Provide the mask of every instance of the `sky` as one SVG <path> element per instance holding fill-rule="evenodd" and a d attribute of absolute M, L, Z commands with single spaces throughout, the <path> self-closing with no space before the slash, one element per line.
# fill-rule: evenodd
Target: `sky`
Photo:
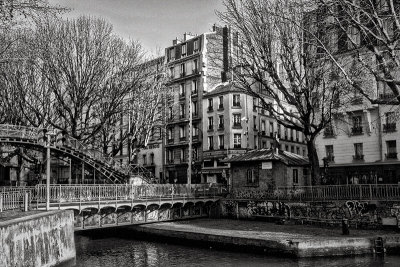
<path fill-rule="evenodd" d="M 177 37 L 182 39 L 184 32 L 190 32 L 194 34 L 200 34 L 211 31 L 212 25 L 219 22 L 214 10 L 223 10 L 222 0 L 48 0 L 52 4 L 58 5 L 72 9 L 63 16 L 67 17 L 77 17 L 81 15 L 87 15 L 101 17 L 107 20 L 113 25 L 115 33 L 127 39 L 131 39 L 140 41 L 145 49 L 152 54 L 157 54 L 158 51 L 163 51 L 165 47 L 172 45 L 172 40 Z"/>

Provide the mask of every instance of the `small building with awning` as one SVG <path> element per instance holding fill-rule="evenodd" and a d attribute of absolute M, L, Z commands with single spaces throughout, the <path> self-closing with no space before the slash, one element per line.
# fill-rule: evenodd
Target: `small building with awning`
<path fill-rule="evenodd" d="M 230 172 L 231 174 L 229 183 L 232 188 L 249 187 L 257 187 L 269 189 L 283 186 L 287 187 L 311 185 L 309 161 L 308 159 L 300 155 L 286 151 L 279 150 L 270 148 L 272 149 L 259 149 L 250 151 L 244 154 L 225 159 L 223 162 L 230 163 Z"/>

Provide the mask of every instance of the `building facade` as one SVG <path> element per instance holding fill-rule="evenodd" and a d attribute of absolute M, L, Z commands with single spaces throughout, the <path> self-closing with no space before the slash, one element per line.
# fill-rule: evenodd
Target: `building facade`
<path fill-rule="evenodd" d="M 271 148 L 273 144 L 275 135 L 280 142 L 280 149 L 300 155 L 306 156 L 306 148 L 303 135 L 301 132 L 288 129 L 277 123 L 276 119 L 270 116 L 269 112 L 263 109 L 259 103 L 260 100 L 252 96 L 247 92 L 231 83 L 225 83 L 216 87 L 211 91 L 205 94 L 203 100 L 203 164 L 201 174 L 201 182 L 223 183 L 228 182 L 230 178 L 229 165 L 224 162 L 223 159 L 248 152 L 250 150 Z M 273 103 L 273 99 L 263 94 L 265 100 Z"/>

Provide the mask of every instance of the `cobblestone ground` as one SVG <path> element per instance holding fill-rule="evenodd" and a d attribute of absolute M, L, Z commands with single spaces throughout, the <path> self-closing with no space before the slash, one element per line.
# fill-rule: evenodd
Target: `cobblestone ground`
<path fill-rule="evenodd" d="M 25 212 L 21 211 L 9 210 L 11 211 L 5 211 L 0 213 L 0 222 L 2 222 L 18 218 L 20 218 L 31 215 L 43 212 L 44 211 L 29 211 Z"/>
<path fill-rule="evenodd" d="M 295 241 L 305 241 L 311 239 L 332 239 L 349 238 L 383 236 L 400 236 L 400 231 L 374 230 L 366 230 L 350 229 L 350 235 L 344 236 L 341 232 L 341 228 L 326 228 L 307 225 L 278 225 L 273 223 L 258 221 L 232 220 L 220 219 L 198 219 L 193 220 L 159 223 L 144 225 L 143 227 L 180 231 L 195 232 L 219 235 L 244 237 L 260 239 L 277 240 L 277 241 L 289 239 Z"/>

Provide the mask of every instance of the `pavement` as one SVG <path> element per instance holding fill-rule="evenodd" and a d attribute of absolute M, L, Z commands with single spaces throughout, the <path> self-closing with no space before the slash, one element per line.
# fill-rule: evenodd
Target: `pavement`
<path fill-rule="evenodd" d="M 27 212 L 16 210 L 8 210 L 10 211 L 6 211 L 0 212 L 0 222 L 2 222 L 10 220 L 24 217 L 36 214 L 43 212 L 44 211 L 27 211 Z"/>
<path fill-rule="evenodd" d="M 301 242 L 302 241 L 316 240 L 337 239 L 362 238 L 370 238 L 376 236 L 396 236 L 400 237 L 400 231 L 388 230 L 368 230 L 350 229 L 350 235 L 342 235 L 341 228 L 326 228 L 307 225 L 278 225 L 273 223 L 258 221 L 230 220 L 226 219 L 198 219 L 192 220 L 169 222 L 154 223 L 140 226 L 141 227 L 174 231 L 178 231 L 196 233 L 201 233 L 215 235 L 242 237 L 254 239 L 270 240 L 275 241 L 289 240 Z"/>

